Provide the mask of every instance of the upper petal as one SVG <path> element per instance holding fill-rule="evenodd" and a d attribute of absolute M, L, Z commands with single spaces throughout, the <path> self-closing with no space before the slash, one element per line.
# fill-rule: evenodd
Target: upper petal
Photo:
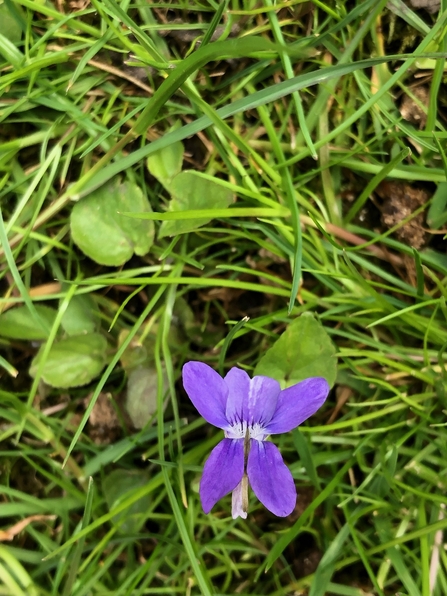
<path fill-rule="evenodd" d="M 271 419 L 276 407 L 278 395 L 280 394 L 280 386 L 277 381 L 268 377 L 260 376 L 256 376 L 251 379 L 245 371 L 234 366 L 227 374 L 224 379 L 229 391 L 228 399 L 226 409 L 226 417 L 230 423 L 242 421 L 248 424 L 258 423 L 264 425 Z"/>
<path fill-rule="evenodd" d="M 287 432 L 295 428 L 316 412 L 324 402 L 329 392 L 330 388 L 325 378 L 313 377 L 304 380 L 280 392 L 277 403 L 277 406 L 272 418 L 265 428 L 266 433 L 273 434 Z"/>
<path fill-rule="evenodd" d="M 297 495 L 295 485 L 291 473 L 284 463 L 281 455 L 278 449 L 274 444 L 267 441 L 263 441 L 251 440 L 247 466 L 247 472 L 252 489 L 259 500 L 265 507 L 277 516 L 284 517 L 290 514 L 295 509 Z"/>
<path fill-rule="evenodd" d="M 199 490 L 203 509 L 208 514 L 217 501 L 237 487 L 241 480 L 244 472 L 244 449 L 243 440 L 223 439 L 212 451 L 205 464 Z"/>
<path fill-rule="evenodd" d="M 185 364 L 182 371 L 183 385 L 187 394 L 202 417 L 208 422 L 219 428 L 225 429 L 229 426 L 225 415 L 225 411 L 228 394 L 228 389 L 222 377 L 210 367 L 204 363 L 195 361 L 190 361 Z"/>

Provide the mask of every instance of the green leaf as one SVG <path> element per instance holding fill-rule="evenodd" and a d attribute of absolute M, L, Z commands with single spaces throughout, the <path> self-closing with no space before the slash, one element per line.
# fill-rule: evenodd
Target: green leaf
<path fill-rule="evenodd" d="M 142 429 L 153 416 L 157 410 L 157 398 L 158 376 L 156 368 L 151 366 L 132 369 L 128 376 L 127 392 L 126 397 L 125 406 L 135 428 Z M 164 390 L 168 386 L 167 376 L 163 370 L 163 377 L 162 382 Z"/>
<path fill-rule="evenodd" d="M 387 62 L 405 59 L 408 55 L 402 54 L 370 59 L 347 64 L 340 64 L 315 70 L 280 82 L 244 97 L 230 102 L 216 110 L 216 115 L 224 119 L 241 112 L 245 112 L 277 100 L 290 94 L 313 85 L 321 84 L 334 78 L 340 77 L 355 71 L 372 67 Z M 196 120 L 164 135 L 158 139 L 109 164 L 91 176 L 86 175 L 79 179 L 70 189 L 67 195 L 73 198 L 78 198 L 85 195 L 90 189 L 103 184 L 117 174 L 127 169 L 161 148 L 179 140 L 185 139 L 203 130 L 213 123 L 208 116 L 202 116 Z M 332 133 L 334 137 L 360 117 L 361 113 L 355 113 Z M 362 115 L 378 101 L 379 97 L 373 96 L 361 108 Z M 397 70 L 392 81 L 380 90 L 380 96 L 384 95 L 400 75 Z M 411 55 L 402 66 L 401 69 L 407 68 L 416 59 Z M 430 33 L 431 36 L 436 34 L 441 23 L 439 21 Z M 142 132 L 148 128 L 145 120 L 138 128 Z M 434 58 L 444 58 L 443 54 L 433 55 Z M 156 111 L 160 108 L 157 104 Z"/>
<path fill-rule="evenodd" d="M 334 539 L 327 549 L 320 562 L 317 569 L 309 592 L 309 596 L 324 596 L 327 592 L 328 585 L 335 571 L 337 561 L 342 554 L 344 545 L 349 535 L 349 528 L 348 524 L 345 524 Z"/>
<path fill-rule="evenodd" d="M 20 26 L 16 18 L 15 19 L 10 10 L 4 2 L 0 2 L 0 34 L 5 37 L 14 44 L 20 42 L 22 35 L 22 31 Z M 18 10 L 16 4 L 14 9 Z"/>
<path fill-rule="evenodd" d="M 56 314 L 56 310 L 47 306 L 36 304 L 35 309 L 45 325 L 40 326 L 30 313 L 29 309 L 25 306 L 21 306 L 7 311 L 0 315 L 0 336 L 20 340 L 46 340 L 49 334 L 49 330 L 53 324 Z"/>
<path fill-rule="evenodd" d="M 147 162 L 147 166 L 150 173 L 169 191 L 173 178 L 181 172 L 182 165 L 183 161 L 184 147 L 182 142 L 178 141 L 157 151 L 148 157 Z"/>
<path fill-rule="evenodd" d="M 141 256 L 147 254 L 153 244 L 154 234 L 154 223 L 146 220 L 133 220 L 122 215 L 122 212 L 131 211 L 146 212 L 151 210 L 151 206 L 139 187 L 128 181 L 122 182 L 117 177 L 108 184 L 96 190 L 74 205 L 71 215 L 71 232 L 73 240 L 84 253 L 99 264 L 111 266 L 120 266 L 130 259 L 134 253 Z"/>
<path fill-rule="evenodd" d="M 169 75 L 158 88 L 147 104 L 145 108 L 138 118 L 133 128 L 134 133 L 143 134 L 154 121 L 158 113 L 170 98 L 194 72 L 209 62 L 226 58 L 240 58 L 266 52 L 275 53 L 279 47 L 267 40 L 261 37 L 248 36 L 240 38 L 224 40 L 200 47 L 186 58 L 171 71 Z"/>
<path fill-rule="evenodd" d="M 202 177 L 193 171 L 184 171 L 177 175 L 173 180 L 170 189 L 172 196 L 169 206 L 169 211 L 173 212 L 203 209 L 220 209 L 228 207 L 233 202 L 233 193 L 216 182 Z M 160 238 L 168 236 L 172 236 L 192 231 L 199 227 L 207 224 L 212 218 L 198 218 L 196 219 L 164 221 L 161 226 L 159 234 Z"/>
<path fill-rule="evenodd" d="M 440 182 L 434 194 L 427 214 L 427 222 L 430 227 L 434 229 L 439 229 L 447 219 L 447 213 L 446 209 L 447 203 L 447 182 Z"/>
<path fill-rule="evenodd" d="M 150 480 L 148 474 L 141 470 L 133 471 L 122 469 L 118 469 L 113 471 L 105 477 L 102 483 L 102 488 L 109 510 L 111 510 L 122 501 L 124 497 L 129 497 L 132 493 L 146 485 Z M 112 522 L 119 527 L 120 532 L 128 534 L 133 534 L 139 531 L 146 520 L 151 502 L 151 495 L 145 495 L 134 503 L 128 508 L 113 517 Z"/>
<path fill-rule="evenodd" d="M 282 554 L 289 544 L 297 538 L 302 531 L 302 529 L 308 521 L 314 514 L 319 506 L 327 499 L 337 491 L 339 491 L 344 476 L 355 461 L 353 457 L 337 472 L 324 489 L 320 492 L 292 526 L 279 536 L 277 540 L 273 545 L 266 558 L 265 565 L 265 571 L 268 571 L 274 563 Z M 258 577 L 262 569 L 262 566 L 258 572 Z"/>
<path fill-rule="evenodd" d="M 92 333 L 83 335 L 68 337 L 53 344 L 43 365 L 42 376 L 43 380 L 49 385 L 60 388 L 76 387 L 87 384 L 98 375 L 106 364 L 107 341 L 100 333 Z M 32 362 L 30 370 L 31 376 L 35 377 L 45 349 L 45 343 L 39 350 Z"/>
<path fill-rule="evenodd" d="M 151 341 L 141 342 L 138 336 L 135 336 L 120 357 L 120 362 L 125 371 L 129 374 L 134 369 L 142 367 L 148 364 L 153 358 L 153 350 L 155 343 L 153 336 L 150 333 L 149 337 Z M 131 332 L 127 328 L 120 331 L 118 338 L 118 348 L 121 348 L 122 345 L 126 340 Z"/>
<path fill-rule="evenodd" d="M 255 375 L 265 375 L 276 379 L 287 386 L 292 385 L 306 378 L 318 376 L 324 377 L 332 387 L 336 379 L 337 364 L 335 353 L 335 349 L 329 336 L 321 324 L 315 319 L 311 313 L 305 313 L 293 321 L 282 335 L 260 360 L 255 370 Z"/>
<path fill-rule="evenodd" d="M 77 295 L 72 298 L 61 320 L 61 326 L 68 335 L 80 335 L 86 333 L 91 333 L 95 331 L 98 323 L 98 316 L 96 310 L 96 305 L 93 299 L 87 295 Z"/>

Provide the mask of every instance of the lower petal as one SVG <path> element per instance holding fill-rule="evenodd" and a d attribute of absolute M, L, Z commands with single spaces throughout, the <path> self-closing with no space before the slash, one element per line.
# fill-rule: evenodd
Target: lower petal
<path fill-rule="evenodd" d="M 230 492 L 234 490 L 241 481 L 244 471 L 244 440 L 223 439 L 212 451 L 205 464 L 199 490 L 203 509 L 205 513 L 209 513 L 217 501 Z"/>
<path fill-rule="evenodd" d="M 244 493 L 246 493 L 248 487 L 244 485 L 247 481 L 246 475 L 232 492 L 232 518 L 236 519 L 239 517 L 246 519 L 247 517 L 247 510 L 244 503 L 245 498 Z"/>
<path fill-rule="evenodd" d="M 281 455 L 278 449 L 272 442 L 252 440 L 251 439 L 247 465 L 247 471 L 250 484 L 255 494 L 261 503 L 269 510 L 277 516 L 284 517 L 290 514 L 295 509 L 297 495 L 293 478 L 288 468 L 284 463 Z"/>

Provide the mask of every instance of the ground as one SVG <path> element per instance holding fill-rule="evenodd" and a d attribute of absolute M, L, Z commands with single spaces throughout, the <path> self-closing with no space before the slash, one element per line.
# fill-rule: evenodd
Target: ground
<path fill-rule="evenodd" d="M 19 596 L 139 596 L 144 594 L 231 595 L 441 596 L 447 593 L 446 556 L 442 546 L 445 527 L 446 393 L 445 347 L 447 343 L 445 211 L 447 196 L 445 76 L 447 2 L 384 0 L 257 2 L 153 2 L 4 0 L 0 5 L 0 441 L 0 594 Z M 204 462 L 223 433 L 200 418 L 180 382 L 182 365 L 189 360 L 204 361 L 222 374 L 237 365 L 253 375 L 268 369 L 283 385 L 311 376 L 326 376 L 332 388 L 326 403 L 296 431 L 272 437 L 291 471 L 299 495 L 293 514 L 276 518 L 250 493 L 248 519 L 231 519 L 231 496 L 224 496 L 206 516 L 197 493 Z M 305 334 L 301 322 L 313 320 L 315 334 Z"/>

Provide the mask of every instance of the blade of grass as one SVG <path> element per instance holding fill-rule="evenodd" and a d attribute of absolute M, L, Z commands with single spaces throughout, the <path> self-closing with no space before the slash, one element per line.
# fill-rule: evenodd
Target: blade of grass
<path fill-rule="evenodd" d="M 227 335 L 222 346 L 219 356 L 218 366 L 217 367 L 220 374 L 223 378 L 224 374 L 225 359 L 227 351 L 233 339 L 240 329 L 242 329 L 249 320 L 249 317 L 246 316 L 233 326 Z"/>
<path fill-rule="evenodd" d="M 335 564 L 349 535 L 350 531 L 349 525 L 345 524 L 341 529 L 324 554 L 315 573 L 313 581 L 309 592 L 309 596 L 324 596 L 327 592 L 327 587 L 335 571 Z"/>
<path fill-rule="evenodd" d="M 349 223 L 361 209 L 372 193 L 379 184 L 383 180 L 405 159 L 411 155 L 411 149 L 406 148 L 397 155 L 370 180 L 367 185 L 344 218 L 345 225 Z"/>
<path fill-rule="evenodd" d="M 214 34 L 223 14 L 227 9 L 230 0 L 222 0 L 219 4 L 217 9 L 202 40 L 202 47 L 207 45 L 211 40 Z"/>
<path fill-rule="evenodd" d="M 263 568 L 266 572 L 271 568 L 273 564 L 281 555 L 286 548 L 299 534 L 301 529 L 320 504 L 322 504 L 336 489 L 343 477 L 356 460 L 350 459 L 337 473 L 327 485 L 305 510 L 295 524 L 285 533 L 281 536 L 273 546 L 266 558 L 265 565 L 261 567 L 257 574 L 258 579 Z"/>
<path fill-rule="evenodd" d="M 49 330 L 47 322 L 41 318 L 34 305 L 24 284 L 17 268 L 13 254 L 10 247 L 4 223 L 1 205 L 0 208 L 0 243 L 3 248 L 3 251 L 10 271 L 16 286 L 35 323 L 48 334 Z"/>
<path fill-rule="evenodd" d="M 0 367 L 4 368 L 8 373 L 11 376 L 15 378 L 19 373 L 17 369 L 11 364 L 2 356 L 0 354 Z"/>
<path fill-rule="evenodd" d="M 62 596 L 70 596 L 74 585 L 83 552 L 85 541 L 85 536 L 76 543 L 73 554 L 70 558 L 70 563 L 69 572 L 63 591 Z M 92 512 L 94 489 L 93 478 L 90 476 L 88 484 L 84 512 L 81 524 L 81 529 L 85 529 L 90 522 Z"/>
<path fill-rule="evenodd" d="M 385 61 L 406 60 L 387 85 L 365 104 L 350 118 L 349 123 L 345 122 L 330 133 L 327 142 L 336 136 L 342 130 L 347 128 L 369 109 L 378 100 L 378 96 L 385 93 L 403 73 L 407 71 L 409 67 L 420 54 L 413 54 L 408 59 L 403 55 L 389 56 L 385 58 L 362 60 L 355 63 L 327 67 L 317 72 L 307 73 L 279 83 L 236 101 L 215 111 L 223 120 L 240 112 L 246 111 L 277 100 L 295 91 L 330 80 L 358 70 L 365 69 Z M 160 139 L 151 143 L 105 167 L 105 161 L 101 161 L 101 166 L 96 167 L 94 172 L 90 171 L 81 178 L 71 187 L 70 192 L 62 196 L 60 200 L 67 201 L 68 196 L 73 200 L 77 200 L 103 184 L 115 175 L 156 151 L 169 145 L 199 132 L 209 126 L 212 122 L 205 116 L 192 123 L 165 135 Z M 425 54 L 434 58 L 443 58 L 444 54 Z M 294 158 L 284 163 L 289 165 L 298 159 Z M 429 43 L 425 41 L 420 45 L 424 48 Z M 162 104 L 161 100 L 157 96 L 157 105 Z M 436 32 L 439 27 L 439 21 L 435 26 Z M 315 143 L 315 148 L 319 149 L 319 143 Z M 430 40 L 434 35 L 433 30 L 430 35 Z M 141 113 L 138 122 L 144 117 Z M 206 47 L 211 47 L 217 44 L 212 44 Z"/>
<path fill-rule="evenodd" d="M 100 393 L 105 385 L 110 375 L 120 359 L 122 355 L 153 308 L 166 289 L 166 285 L 161 285 L 142 313 L 124 341 L 116 352 L 97 385 L 95 390 L 90 400 L 89 404 L 68 448 L 66 456 L 61 467 L 65 467 L 69 457 L 82 433 Z"/>

